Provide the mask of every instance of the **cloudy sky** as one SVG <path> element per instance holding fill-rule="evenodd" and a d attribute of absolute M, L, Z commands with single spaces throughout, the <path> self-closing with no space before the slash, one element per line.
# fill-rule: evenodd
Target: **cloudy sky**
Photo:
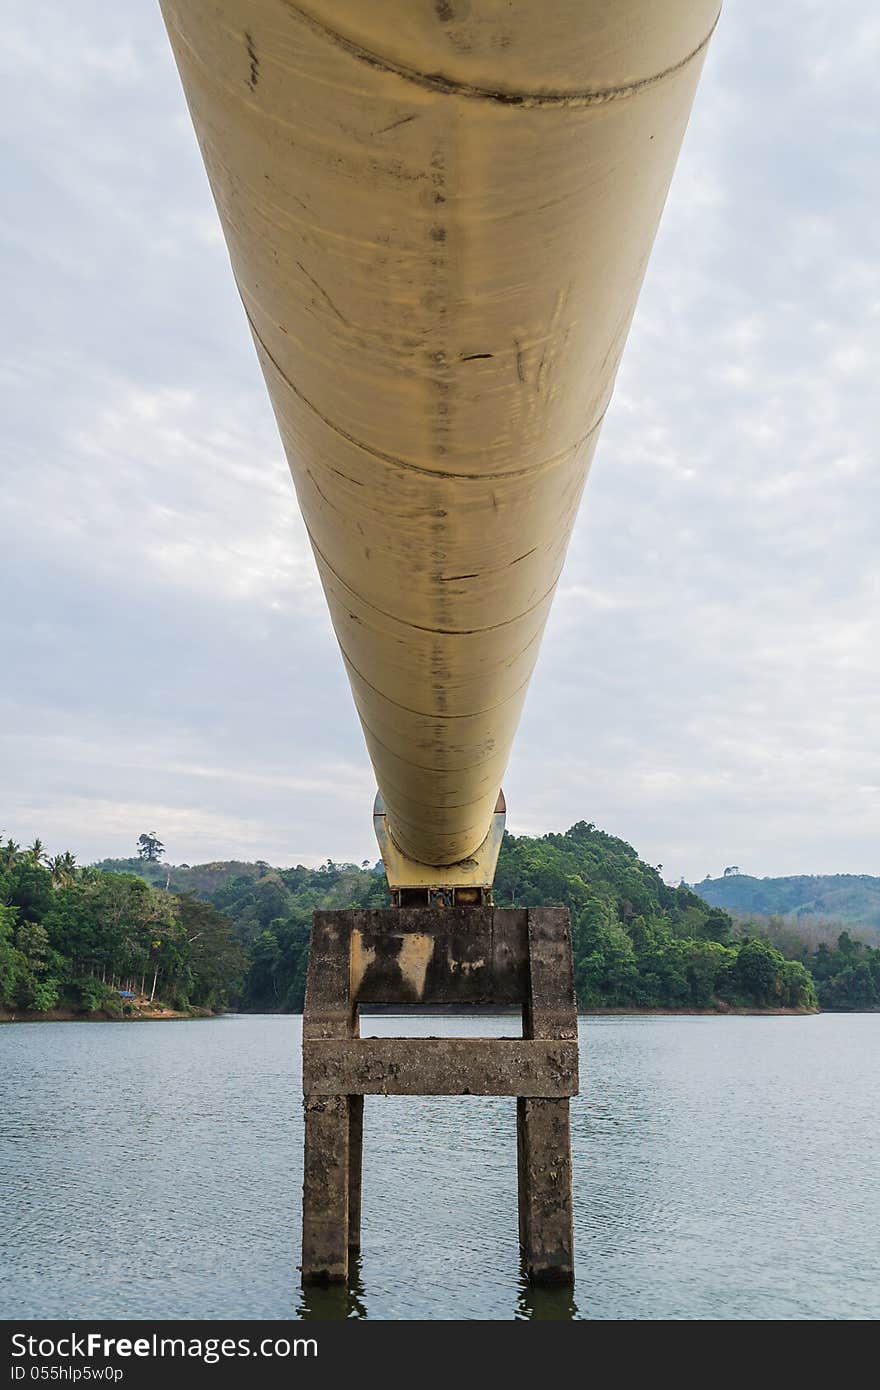
<path fill-rule="evenodd" d="M 880 477 L 878 473 L 880 326 L 880 19 L 872 0 L 728 0 L 709 58 L 505 784 L 512 830 L 540 834 L 586 818 L 628 840 L 668 878 L 696 879 L 736 862 L 748 873 L 880 872 Z M 3 389 L 0 829 L 90 858 L 131 853 L 139 831 L 156 828 L 174 861 L 262 857 L 279 864 L 377 857 L 371 827 L 372 777 L 158 11 L 137 1 L 13 0 L 3 21 Z"/>

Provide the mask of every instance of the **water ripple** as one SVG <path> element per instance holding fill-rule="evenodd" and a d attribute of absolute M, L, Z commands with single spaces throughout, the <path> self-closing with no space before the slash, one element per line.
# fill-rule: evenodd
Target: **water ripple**
<path fill-rule="evenodd" d="M 0 1026 L 0 1240 L 6 1276 L 0 1285 L 0 1318 L 314 1317 L 554 1319 L 585 1318 L 863 1319 L 876 1317 L 876 1273 L 880 1259 L 880 1166 L 878 1054 L 880 1015 L 829 1015 L 809 1019 L 601 1017 L 580 1023 L 585 1092 L 571 1106 L 578 1278 L 576 1290 L 531 1291 L 522 1275 L 516 1237 L 515 1103 L 510 1099 L 369 1097 L 366 1104 L 363 1251 L 346 1289 L 302 1291 L 297 1281 L 302 1138 L 298 1018 L 232 1017 L 204 1022 Z M 365 1034 L 511 1034 L 511 1019 L 369 1018 Z"/>

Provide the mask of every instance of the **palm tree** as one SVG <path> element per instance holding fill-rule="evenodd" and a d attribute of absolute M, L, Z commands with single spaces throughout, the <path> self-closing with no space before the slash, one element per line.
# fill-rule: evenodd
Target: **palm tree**
<path fill-rule="evenodd" d="M 77 874 L 77 867 L 75 857 L 69 850 L 63 853 L 47 858 L 47 866 L 49 867 L 54 885 L 60 887 L 68 887 L 75 881 Z"/>
<path fill-rule="evenodd" d="M 20 845 L 9 837 L 4 845 L 0 846 L 0 863 L 2 867 L 8 869 L 13 867 L 17 861 L 20 855 Z"/>

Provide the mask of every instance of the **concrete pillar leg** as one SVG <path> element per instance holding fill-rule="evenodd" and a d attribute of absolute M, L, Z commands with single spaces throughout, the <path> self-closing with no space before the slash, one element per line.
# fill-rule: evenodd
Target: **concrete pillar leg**
<path fill-rule="evenodd" d="M 349 1175 L 349 1099 L 345 1096 L 307 1095 L 304 1099 L 305 1141 L 304 1165 L 302 1273 L 303 1282 L 345 1282 L 348 1272 Z"/>
<path fill-rule="evenodd" d="M 520 1238 L 529 1279 L 535 1282 L 557 1283 L 572 1282 L 574 1277 L 572 1188 L 570 1145 L 569 1104 L 567 1099 L 518 1098 L 518 1129 Z"/>
<path fill-rule="evenodd" d="M 518 1097 L 516 1101 L 518 1194 L 518 1212 L 519 1242 L 522 1252 L 526 1251 L 529 1243 L 528 1226 L 528 1211 L 526 1141 L 525 1097 Z"/>
<path fill-rule="evenodd" d="M 364 1095 L 348 1096 L 349 1116 L 348 1190 L 348 1246 L 350 1252 L 359 1252 L 361 1242 L 361 1198 Z"/>

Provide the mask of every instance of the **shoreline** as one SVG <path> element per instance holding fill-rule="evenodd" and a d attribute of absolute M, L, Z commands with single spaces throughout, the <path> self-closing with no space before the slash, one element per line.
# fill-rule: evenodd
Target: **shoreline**
<path fill-rule="evenodd" d="M 217 1014 L 205 1009 L 182 1011 L 166 1009 L 153 1010 L 131 1015 L 119 1016 L 100 1011 L 90 1014 L 78 1013 L 68 1009 L 56 1009 L 42 1013 L 24 1011 L 13 1013 L 0 1010 L 0 1024 L 60 1022 L 109 1022 L 116 1023 L 198 1020 L 234 1015 L 242 1017 L 302 1017 L 301 1011 L 242 1011 L 228 1008 Z M 652 1008 L 641 1006 L 598 1006 L 578 1010 L 578 1017 L 728 1017 L 816 1017 L 824 1013 L 855 1012 L 877 1012 L 770 1007 L 763 1009 L 742 1007 L 716 1008 Z M 371 1007 L 362 1014 L 365 1018 L 382 1016 L 467 1017 L 472 1011 L 449 1008 L 398 1006 Z M 519 1009 L 476 1005 L 472 1016 L 518 1016 Z"/>
<path fill-rule="evenodd" d="M 23 1010 L 14 1012 L 0 1010 L 0 1024 L 60 1022 L 95 1022 L 128 1023 L 144 1021 L 189 1020 L 205 1019 L 219 1016 L 206 1009 L 194 1009 L 187 1011 L 172 1010 L 160 1007 L 129 1015 L 115 1015 L 99 1009 L 92 1013 L 82 1013 L 67 1009 L 54 1009 L 43 1013 Z"/>
<path fill-rule="evenodd" d="M 640 1015 L 645 1016 L 698 1016 L 702 1017 L 751 1016 L 757 1017 L 776 1016 L 807 1017 L 817 1016 L 828 1010 L 777 1006 L 762 1008 L 731 1006 L 723 1008 L 700 1008 L 692 1007 L 670 1008 L 653 1008 L 642 1006 L 599 1006 L 578 1010 L 578 1016 Z"/>

